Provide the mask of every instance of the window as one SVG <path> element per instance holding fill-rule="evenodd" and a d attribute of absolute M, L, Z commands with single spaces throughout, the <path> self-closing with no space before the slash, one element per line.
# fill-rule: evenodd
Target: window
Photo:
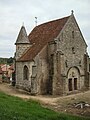
<path fill-rule="evenodd" d="M 79 66 L 81 67 L 81 59 L 79 62 Z"/>
<path fill-rule="evenodd" d="M 75 54 L 75 49 L 76 48 L 72 47 L 72 53 Z"/>
<path fill-rule="evenodd" d="M 68 61 L 66 59 L 65 64 L 67 68 L 68 66 Z"/>
<path fill-rule="evenodd" d="M 74 38 L 74 31 L 72 31 L 72 38 Z"/>
<path fill-rule="evenodd" d="M 25 64 L 23 72 L 24 78 L 24 80 L 28 80 L 29 78 L 29 71 L 27 66 Z"/>

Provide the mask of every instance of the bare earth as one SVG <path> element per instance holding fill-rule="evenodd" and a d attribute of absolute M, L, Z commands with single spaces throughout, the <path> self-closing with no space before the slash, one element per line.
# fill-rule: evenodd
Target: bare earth
<path fill-rule="evenodd" d="M 90 105 L 90 89 L 89 91 L 86 91 L 82 93 L 78 93 L 73 95 L 63 96 L 62 97 L 58 96 L 49 96 L 45 95 L 33 96 L 30 95 L 26 92 L 22 90 L 18 89 L 17 89 L 9 84 L 1 83 L 0 84 L 0 91 L 2 91 L 7 94 L 10 95 L 19 97 L 23 99 L 32 99 L 40 101 L 44 107 L 47 107 L 59 112 L 64 112 L 72 114 L 77 115 L 83 116 L 90 117 L 90 107 L 85 107 L 83 108 L 77 107 L 76 108 L 74 104 L 80 102 L 84 102 L 89 104 Z"/>

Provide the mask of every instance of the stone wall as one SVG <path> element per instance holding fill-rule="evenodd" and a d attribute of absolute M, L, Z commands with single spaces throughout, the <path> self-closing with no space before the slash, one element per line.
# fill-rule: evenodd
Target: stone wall
<path fill-rule="evenodd" d="M 59 52 L 60 50 L 63 54 L 63 57 L 61 59 L 62 65 L 61 69 L 61 73 L 63 77 L 64 85 L 64 92 L 66 93 L 70 92 L 68 90 L 68 82 L 67 82 L 68 80 L 67 73 L 70 68 L 75 66 L 76 67 L 79 69 L 80 73 L 80 87 L 77 89 L 84 89 L 85 85 L 84 82 L 85 84 L 85 70 L 84 72 L 85 67 L 84 54 L 88 53 L 87 52 L 87 46 L 83 38 L 80 30 L 73 16 L 72 15 L 61 32 L 59 36 L 58 34 L 57 41 L 57 48 Z"/>
<path fill-rule="evenodd" d="M 48 65 L 47 52 L 47 48 L 45 45 L 45 49 L 44 47 L 41 51 L 35 58 L 32 62 L 16 62 L 16 86 L 20 88 L 24 89 L 31 92 L 31 94 L 47 94 L 48 77 Z M 25 65 L 28 67 L 29 71 L 29 80 L 24 80 L 23 77 L 23 69 Z"/>
<path fill-rule="evenodd" d="M 17 44 L 16 47 L 16 57 L 15 55 L 16 60 L 21 57 L 24 52 L 30 47 L 30 44 Z"/>
<path fill-rule="evenodd" d="M 16 87 L 24 89 L 31 92 L 31 81 L 32 71 L 32 67 L 34 63 L 32 62 L 16 62 Z M 29 79 L 28 80 L 24 80 L 24 75 L 23 71 L 25 64 L 28 68 L 29 72 Z"/>
<path fill-rule="evenodd" d="M 48 79 L 49 73 L 48 68 L 49 70 L 48 65 L 48 61 L 47 54 L 48 54 L 47 50 L 47 46 L 45 46 L 35 58 L 34 61 L 37 69 L 37 73 L 36 77 L 37 81 L 37 94 L 47 94 L 48 90 L 47 92 L 48 87 L 47 89 L 48 85 Z"/>

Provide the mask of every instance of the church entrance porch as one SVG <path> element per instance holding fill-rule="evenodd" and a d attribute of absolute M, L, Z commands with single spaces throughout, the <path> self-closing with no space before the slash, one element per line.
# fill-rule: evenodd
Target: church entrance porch
<path fill-rule="evenodd" d="M 67 76 L 68 76 L 67 82 L 67 86 L 68 92 L 71 92 L 79 89 L 80 85 L 80 73 L 78 68 L 74 67 L 73 67 L 69 69 L 68 72 Z"/>

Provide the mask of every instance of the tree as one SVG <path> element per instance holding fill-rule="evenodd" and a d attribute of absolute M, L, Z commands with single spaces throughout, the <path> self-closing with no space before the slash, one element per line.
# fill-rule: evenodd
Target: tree
<path fill-rule="evenodd" d="M 7 64 L 9 64 L 9 65 L 13 63 L 14 58 L 11 57 L 7 59 Z"/>

